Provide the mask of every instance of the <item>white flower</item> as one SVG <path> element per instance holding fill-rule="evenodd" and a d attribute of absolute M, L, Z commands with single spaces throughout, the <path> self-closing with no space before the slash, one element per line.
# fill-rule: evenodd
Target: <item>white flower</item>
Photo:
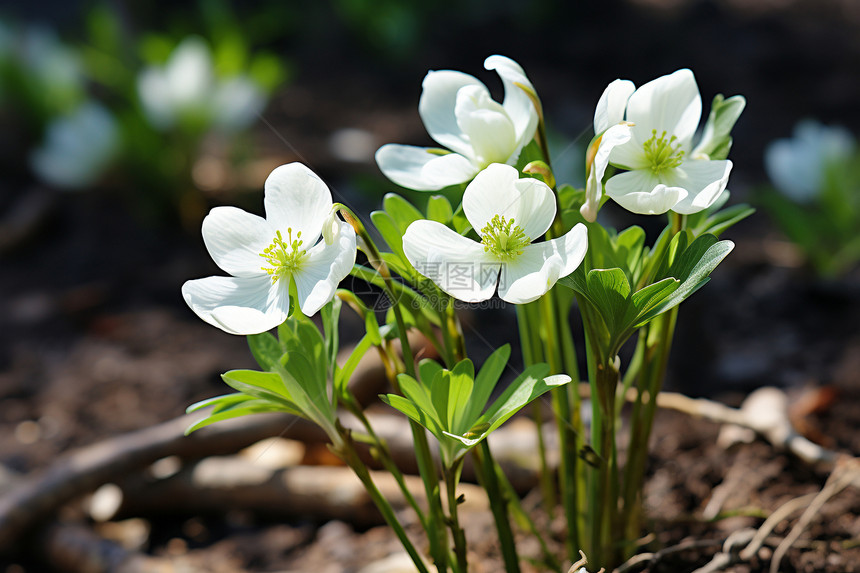
<path fill-rule="evenodd" d="M 332 241 L 319 241 L 324 225 L 331 225 L 332 200 L 329 189 L 316 174 L 302 164 L 292 163 L 276 168 L 265 181 L 265 219 L 233 207 L 215 207 L 204 220 L 201 228 L 204 242 L 215 263 L 232 277 L 215 276 L 186 282 L 182 288 L 183 297 L 194 312 L 205 321 L 232 334 L 254 334 L 266 331 L 282 323 L 290 313 L 290 291 L 293 284 L 302 313 L 311 316 L 332 299 L 339 282 L 347 275 L 355 262 L 356 240 L 354 230 L 347 222 L 337 221 L 335 232 L 327 231 Z"/>
<path fill-rule="evenodd" d="M 808 119 L 800 122 L 795 126 L 792 138 L 773 141 L 765 149 L 765 168 L 773 184 L 784 194 L 794 200 L 804 202 L 813 199 L 820 191 L 828 165 L 846 160 L 854 151 L 856 142 L 850 133 L 845 128 L 834 126 L 830 127 Z"/>
<path fill-rule="evenodd" d="M 587 161 L 586 199 L 579 211 L 587 221 L 595 222 L 603 192 L 602 180 L 609 163 L 609 158 L 613 148 L 629 141 L 631 137 L 630 126 L 623 121 L 627 101 L 635 89 L 633 83 L 627 80 L 614 80 L 604 91 L 595 110 L 594 121 L 595 138 L 589 147 L 590 156 Z"/>
<path fill-rule="evenodd" d="M 479 302 L 491 298 L 498 284 L 499 297 L 510 303 L 523 304 L 535 300 L 547 292 L 559 279 L 573 272 L 583 260 L 587 246 L 587 232 L 584 225 L 579 224 L 562 237 L 539 243 L 531 243 L 544 235 L 556 216 L 556 201 L 552 190 L 540 180 L 529 178 L 519 179 L 516 168 L 501 164 L 492 164 L 476 176 L 464 191 L 463 206 L 466 217 L 481 238 L 481 243 L 464 237 L 442 224 L 427 220 L 416 221 L 408 227 L 403 237 L 403 246 L 406 256 L 419 273 L 430 279 L 451 296 L 467 302 Z"/>
<path fill-rule="evenodd" d="M 496 70 L 504 83 L 505 95 L 502 105 L 494 101 L 485 85 L 471 75 L 451 70 L 431 71 L 424 78 L 419 106 L 419 113 L 430 136 L 447 150 L 391 144 L 381 147 L 376 154 L 376 161 L 383 173 L 396 184 L 416 190 L 430 191 L 469 181 L 480 171 L 492 163 L 514 164 L 523 148 L 534 136 L 538 121 L 538 116 L 534 104 L 525 90 L 535 91 L 520 65 L 505 56 L 494 55 L 486 59 L 484 65 L 487 70 Z"/>
<path fill-rule="evenodd" d="M 83 188 L 95 182 L 104 172 L 116 155 L 120 142 L 119 132 L 115 120 L 107 110 L 93 101 L 81 106 L 70 115 L 52 121 L 47 128 L 44 141 L 41 146 L 31 151 L 29 158 L 31 167 L 40 179 L 59 188 L 72 189 Z"/>
<path fill-rule="evenodd" d="M 166 131 L 182 121 L 207 126 L 212 125 L 225 131 L 234 131 L 247 127 L 264 107 L 265 97 L 260 88 L 246 76 L 240 75 L 225 79 L 217 79 L 209 47 L 199 37 L 188 37 L 175 48 L 165 66 L 159 68 L 151 67 L 141 71 L 137 82 L 138 94 L 146 117 L 155 128 Z"/>
<path fill-rule="evenodd" d="M 639 214 L 659 214 L 671 210 L 681 214 L 692 214 L 705 209 L 713 204 L 725 189 L 732 164 L 729 160 L 712 160 L 694 157 L 692 141 L 701 117 L 702 105 L 700 94 L 692 72 L 686 68 L 652 81 L 632 92 L 632 83 L 621 81 L 612 82 L 604 93 L 595 116 L 596 129 L 600 114 L 601 125 L 609 126 L 623 119 L 630 123 L 630 140 L 614 147 L 609 155 L 609 163 L 628 171 L 610 177 L 605 186 L 607 195 L 626 209 Z M 622 103 L 626 103 L 626 113 L 621 117 Z"/>

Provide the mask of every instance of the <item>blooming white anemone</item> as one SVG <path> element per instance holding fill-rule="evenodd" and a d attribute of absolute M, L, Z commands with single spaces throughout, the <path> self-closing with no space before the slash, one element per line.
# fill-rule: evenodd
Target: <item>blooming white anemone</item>
<path fill-rule="evenodd" d="M 625 80 L 615 80 L 606 88 L 597 105 L 593 121 L 595 136 L 589 148 L 589 156 L 587 160 L 588 176 L 587 174 L 585 202 L 579 210 L 586 221 L 595 222 L 603 192 L 603 177 L 609 164 L 609 158 L 613 148 L 629 141 L 631 137 L 630 127 L 628 123 L 622 121 L 627 100 L 634 89 L 632 82 Z"/>
<path fill-rule="evenodd" d="M 795 126 L 792 138 L 773 141 L 765 149 L 765 168 L 773 184 L 785 195 L 796 201 L 806 202 L 815 198 L 821 189 L 828 166 L 845 160 L 853 154 L 856 144 L 852 135 L 844 128 L 836 126 L 825 126 L 813 120 L 807 119 L 800 122 Z"/>
<path fill-rule="evenodd" d="M 186 282 L 181 289 L 185 301 L 201 319 L 229 333 L 244 335 L 261 333 L 281 324 L 290 313 L 290 292 L 293 284 L 302 313 L 311 316 L 333 298 L 338 284 L 350 271 L 356 259 L 356 236 L 350 225 L 333 217 L 331 192 L 318 176 L 302 164 L 293 163 L 277 167 L 265 181 L 265 219 L 233 207 L 215 207 L 201 224 L 204 243 L 216 264 L 232 277 L 215 276 Z M 326 238 L 319 241 L 324 225 Z"/>
<path fill-rule="evenodd" d="M 503 81 L 505 92 L 504 101 L 500 104 L 492 99 L 486 86 L 471 75 L 452 70 L 430 71 L 423 80 L 423 89 L 419 104 L 419 113 L 429 135 L 445 149 L 436 149 L 394 144 L 385 145 L 376 152 L 376 161 L 382 172 L 397 185 L 416 190 L 429 191 L 469 181 L 480 171 L 493 163 L 514 164 L 523 148 L 534 136 L 538 121 L 537 111 L 526 90 L 535 91 L 519 64 L 505 56 L 493 55 L 484 62 L 485 69 L 497 71 Z"/>
<path fill-rule="evenodd" d="M 102 106 L 94 102 L 88 102 L 78 108 L 72 114 L 52 120 L 46 129 L 45 138 L 41 145 L 31 151 L 29 158 L 31 167 L 40 179 L 59 188 L 72 190 L 83 188 L 96 182 L 117 155 L 120 143 L 119 129 L 113 116 Z"/>
<path fill-rule="evenodd" d="M 516 168 L 502 164 L 492 164 L 477 175 L 464 191 L 463 209 L 468 220 L 481 238 L 480 242 L 464 237 L 440 223 L 428 220 L 415 221 L 407 229 L 403 237 L 403 247 L 406 256 L 419 273 L 430 279 L 451 296 L 467 302 L 479 302 L 491 298 L 498 287 L 499 297 L 510 303 L 523 304 L 537 299 L 548 291 L 559 279 L 573 272 L 583 260 L 587 246 L 587 231 L 584 225 L 578 224 L 564 236 L 546 242 L 532 243 L 546 233 L 556 216 L 556 201 L 552 189 L 537 179 L 519 177 Z"/>
<path fill-rule="evenodd" d="M 209 48 L 201 38 L 192 36 L 185 39 L 176 47 L 164 67 L 150 67 L 141 72 L 137 81 L 138 94 L 146 117 L 155 128 L 162 130 L 170 129 L 182 121 L 207 126 L 211 125 L 225 131 L 234 131 L 247 127 L 264 107 L 265 97 L 261 89 L 245 75 L 239 75 L 225 79 L 216 78 L 214 65 Z"/>
<path fill-rule="evenodd" d="M 609 155 L 609 163 L 627 171 L 613 176 L 605 184 L 607 195 L 627 210 L 641 214 L 659 214 L 670 210 L 682 214 L 692 214 L 710 207 L 725 190 L 732 164 L 729 160 L 710 160 L 704 155 L 695 153 L 692 140 L 700 120 L 702 108 L 701 98 L 693 73 L 686 68 L 647 83 L 635 90 L 632 82 L 619 80 L 612 83 L 602 95 L 595 118 L 596 126 L 599 113 L 602 125 L 610 126 L 625 120 L 630 124 L 630 137 L 628 141 L 613 146 Z"/>

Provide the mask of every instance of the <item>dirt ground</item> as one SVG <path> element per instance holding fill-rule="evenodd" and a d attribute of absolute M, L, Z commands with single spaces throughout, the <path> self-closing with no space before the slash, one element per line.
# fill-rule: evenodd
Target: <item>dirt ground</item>
<path fill-rule="evenodd" d="M 272 103 L 265 116 L 274 129 L 261 124 L 254 134 L 271 166 L 300 159 L 312 165 L 359 213 L 368 214 L 391 185 L 383 182 L 367 153 L 347 162 L 332 143 L 338 128 L 352 128 L 371 135 L 370 153 L 385 142 L 427 143 L 415 107 L 425 69 L 453 67 L 479 74 L 481 60 L 492 52 L 509 53 L 524 65 L 541 94 L 560 141 L 575 140 L 590 124 L 591 107 L 607 82 L 620 76 L 641 82 L 684 65 L 695 69 L 706 103 L 717 90 L 745 95 L 750 103 L 736 132 L 732 186 L 737 201 L 753 201 L 762 178 L 761 157 L 765 141 L 787 135 L 795 120 L 808 115 L 860 129 L 860 18 L 850 2 L 772 2 L 769 11 L 737 0 L 716 2 L 642 0 L 581 8 L 563 36 L 561 23 L 552 24 L 553 43 L 540 44 L 541 30 L 523 29 L 520 43 L 498 38 L 505 22 L 467 23 L 462 32 L 472 39 L 466 58 L 440 28 L 425 33 L 434 50 L 420 51 L 410 63 L 365 63 L 362 50 L 346 58 L 352 39 L 340 39 L 312 60 L 313 44 L 294 54 L 301 72 Z M 218 375 L 227 370 L 255 366 L 245 343 L 199 321 L 184 305 L 178 290 L 185 280 L 217 273 L 197 234 L 140 221 L 108 190 L 66 196 L 27 180 L 0 182 L 0 235 L 27 219 L 29 231 L 0 250 L 0 466 L 18 477 L 39 474 L 62 453 L 178 417 L 190 403 L 225 391 Z M 798 429 L 815 442 L 852 456 L 860 450 L 860 271 L 833 282 L 814 278 L 761 212 L 728 234 L 738 245 L 707 286 L 682 307 L 666 388 L 736 406 L 756 387 L 777 385 L 789 394 Z M 828 474 L 760 440 L 726 449 L 718 444 L 719 425 L 676 412 L 660 411 L 655 425 L 645 493 L 645 549 L 676 548 L 645 571 L 687 573 L 707 564 L 730 533 L 762 524 L 764 517 L 792 498 L 822 490 Z M 140 516 L 150 532 L 141 549 L 148 555 L 180 558 L 186 571 L 384 572 L 380 561 L 399 552 L 397 540 L 386 528 L 293 514 L 274 517 L 246 511 Z M 860 572 L 860 495 L 853 485 L 826 503 L 787 555 L 780 572 Z M 476 511 L 465 518 L 475 572 L 503 570 L 489 514 Z M 0 573 L 51 572 L 38 545 L 25 544 L 0 558 Z M 512 308 L 497 314 L 472 313 L 465 318 L 478 329 L 492 327 L 491 343 L 513 342 L 503 332 L 515 332 Z M 768 571 L 767 550 L 758 559 L 724 569 L 737 573 Z M 613 22 L 632 38 L 605 41 Z M 469 349 L 479 358 L 490 350 L 472 336 Z M 793 520 L 776 527 L 775 536 L 786 536 Z M 717 505 L 721 519 L 706 519 Z M 619 23 L 618 8 L 626 10 L 627 20 Z"/>

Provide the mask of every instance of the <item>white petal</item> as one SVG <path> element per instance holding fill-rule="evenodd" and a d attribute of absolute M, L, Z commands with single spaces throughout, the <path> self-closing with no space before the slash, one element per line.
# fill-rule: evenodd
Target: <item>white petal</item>
<path fill-rule="evenodd" d="M 288 227 L 292 229 L 293 239 L 300 231 L 305 245 L 313 245 L 320 236 L 322 225 L 333 205 L 330 191 L 323 181 L 312 171 L 302 163 L 291 163 L 275 168 L 265 182 L 265 196 L 264 200 L 267 220 L 274 230 L 280 230 L 285 238 Z"/>
<path fill-rule="evenodd" d="M 468 159 L 460 154 L 452 153 L 441 155 L 429 152 L 427 148 L 394 144 L 386 144 L 378 150 L 375 157 L 380 170 L 393 182 L 405 188 L 422 191 L 438 190 L 447 186 L 464 183 L 472 179 L 479 169 Z"/>
<path fill-rule="evenodd" d="M 512 59 L 499 55 L 494 55 L 487 58 L 484 63 L 485 70 L 496 70 L 503 82 L 505 90 L 503 106 L 514 125 L 517 141 L 520 147 L 527 143 L 533 138 L 538 122 L 538 116 L 534 104 L 526 93 L 517 83 L 534 92 L 535 90 L 521 66 Z"/>
<path fill-rule="evenodd" d="M 478 174 L 465 190 L 463 197 L 463 209 L 468 220 L 479 234 L 486 224 L 496 215 L 504 216 L 508 222 L 513 218 L 515 222 L 532 241 L 541 237 L 551 225 L 556 213 L 555 197 L 551 189 L 541 181 L 533 178 L 519 178 L 516 168 L 502 164 L 492 164 Z"/>
<path fill-rule="evenodd" d="M 649 170 L 636 170 L 615 175 L 606 182 L 605 188 L 607 195 L 624 208 L 634 213 L 641 214 L 661 214 L 671 209 L 681 200 L 687 196 L 687 192 L 683 189 L 678 187 L 669 187 L 661 182 Z"/>
<path fill-rule="evenodd" d="M 355 263 L 356 257 L 356 238 L 354 230 L 347 222 L 339 221 L 334 243 L 330 244 L 321 241 L 308 250 L 306 259 L 299 270 L 293 275 L 296 285 L 299 304 L 303 314 L 310 317 L 317 312 L 332 299 L 339 284 L 349 273 Z"/>
<path fill-rule="evenodd" d="M 637 126 L 630 126 L 630 138 L 626 142 L 614 147 L 610 154 L 609 161 L 612 165 L 625 169 L 641 169 L 650 167 L 650 164 L 645 154 L 643 145 L 646 140 L 651 137 L 651 132 L 646 133 L 641 130 L 637 130 Z"/>
<path fill-rule="evenodd" d="M 175 106 L 184 107 L 195 105 L 199 105 L 211 96 L 210 91 L 214 82 L 213 78 L 214 68 L 208 46 L 200 37 L 192 36 L 182 41 L 172 53 L 165 69 L 166 79 L 171 100 Z"/>
<path fill-rule="evenodd" d="M 677 168 L 666 174 L 664 178 L 666 184 L 682 188 L 687 191 L 687 196 L 671 209 L 679 214 L 693 214 L 710 207 L 725 190 L 733 162 L 727 160 L 715 161 L 700 160 L 686 161 Z"/>
<path fill-rule="evenodd" d="M 503 263 L 499 284 L 499 295 L 503 300 L 516 304 L 523 304 L 534 301 L 550 290 L 559 278 L 569 275 L 581 264 L 587 249 L 587 229 L 581 222 L 563 236 L 546 242 L 526 246 L 521 255 L 512 261 Z"/>
<path fill-rule="evenodd" d="M 685 151 L 690 152 L 690 141 L 697 128 L 701 116 L 702 104 L 698 88 L 692 72 L 687 69 L 681 69 L 669 75 L 663 76 L 641 86 L 632 94 L 628 102 L 627 120 L 634 123 L 634 137 L 642 143 L 651 137 L 652 130 L 656 130 L 658 137 L 666 130 L 668 136 L 675 135 Z"/>
<path fill-rule="evenodd" d="M 483 86 L 481 82 L 472 76 L 461 72 L 446 70 L 440 71 L 430 71 L 425 77 L 422 84 L 423 91 L 419 101 L 419 113 L 429 135 L 441 145 L 467 157 L 471 154 L 471 146 L 468 140 L 458 125 L 455 113 L 457 94 L 462 87 L 474 85 Z"/>
<path fill-rule="evenodd" d="M 602 134 L 590 170 L 586 185 L 586 199 L 580 210 L 583 217 L 590 222 L 595 222 L 603 191 L 602 180 L 609 162 L 609 158 L 612 151 L 616 146 L 621 145 L 629 141 L 631 137 L 630 126 L 623 124 L 614 124 Z"/>
<path fill-rule="evenodd" d="M 269 274 L 256 277 L 244 277 L 240 278 L 215 276 L 202 279 L 187 281 L 182 288 L 183 297 L 188 305 L 202 320 L 231 334 L 244 335 L 257 334 L 278 326 L 287 318 L 289 309 L 289 298 L 285 279 L 273 284 Z"/>
<path fill-rule="evenodd" d="M 458 92 L 455 110 L 458 125 L 467 136 L 471 144 L 475 161 L 480 165 L 485 166 L 495 162 L 505 163 L 517 146 L 516 135 L 513 124 L 501 104 L 492 100 L 488 91 L 482 86 L 465 86 Z"/>
<path fill-rule="evenodd" d="M 210 255 L 219 267 L 232 275 L 239 277 L 257 276 L 263 273 L 262 268 L 266 261 L 259 255 L 270 245 L 275 237 L 275 231 L 265 219 L 235 207 L 223 206 L 213 208 L 203 221 L 202 232 L 204 242 Z"/>
<path fill-rule="evenodd" d="M 632 81 L 617 79 L 607 86 L 600 98 L 596 107 L 594 117 L 594 127 L 595 135 L 601 134 L 612 126 L 624 120 L 624 115 L 628 100 L 631 95 L 636 89 Z"/>
<path fill-rule="evenodd" d="M 487 256 L 482 244 L 462 236 L 442 224 L 432 221 L 420 220 L 412 223 L 407 229 L 403 237 L 403 246 L 406 257 L 419 273 L 431 280 L 444 291 L 456 298 L 468 302 L 479 302 L 491 298 L 495 290 L 498 279 L 500 263 Z"/>
<path fill-rule="evenodd" d="M 169 88 L 164 72 L 160 69 L 149 68 L 142 71 L 137 77 L 137 90 L 144 114 L 151 125 L 157 129 L 162 130 L 170 128 L 176 122 L 176 113 L 168 92 Z"/>

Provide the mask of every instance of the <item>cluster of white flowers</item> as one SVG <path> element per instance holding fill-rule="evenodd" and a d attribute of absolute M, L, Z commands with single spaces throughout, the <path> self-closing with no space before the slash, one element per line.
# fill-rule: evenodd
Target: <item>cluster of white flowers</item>
<path fill-rule="evenodd" d="M 210 48 L 202 38 L 192 36 L 185 39 L 176 47 L 163 67 L 150 67 L 141 72 L 137 80 L 138 95 L 146 117 L 155 128 L 165 131 L 184 121 L 198 122 L 205 127 L 211 126 L 229 132 L 239 130 L 249 125 L 263 108 L 265 104 L 265 96 L 260 87 L 245 75 L 238 75 L 228 78 L 217 78 Z"/>
<path fill-rule="evenodd" d="M 437 221 L 419 220 L 410 225 L 403 236 L 403 251 L 414 268 L 454 298 L 477 303 L 498 294 L 505 301 L 521 305 L 538 299 L 583 262 L 587 247 L 587 228 L 579 223 L 562 236 L 543 241 L 557 214 L 555 191 L 538 179 L 520 176 L 515 166 L 523 148 L 534 138 L 539 119 L 534 100 L 534 89 L 520 65 L 507 57 L 490 56 L 484 66 L 500 74 L 506 94 L 501 104 L 492 100 L 485 85 L 470 75 L 448 70 L 427 73 L 418 110 L 430 136 L 447 149 L 432 149 L 393 144 L 385 145 L 375 154 L 379 167 L 393 182 L 424 192 L 470 181 L 463 194 L 462 209 L 479 240 L 474 240 Z M 234 277 L 212 277 L 186 283 L 182 291 L 187 302 L 202 319 L 231 333 L 247 334 L 265 331 L 282 322 L 289 314 L 290 287 L 294 283 L 302 313 L 313 314 L 332 298 L 339 281 L 349 273 L 355 259 L 356 239 L 352 227 L 337 219 L 335 239 L 318 242 L 323 225 L 332 225 L 332 201 L 326 185 L 305 166 L 293 164 L 277 168 L 266 181 L 266 220 L 226 206 L 214 209 L 203 223 L 203 238 L 215 262 Z M 594 117 L 595 141 L 587 180 L 586 201 L 581 210 L 585 220 L 594 221 L 604 192 L 603 176 L 610 164 L 622 171 L 605 182 L 606 194 L 624 208 L 640 214 L 695 213 L 711 206 L 725 189 L 732 163 L 727 160 L 712 160 L 702 151 L 706 137 L 695 148 L 692 141 L 701 117 L 702 101 L 692 72 L 685 69 L 649 82 L 637 89 L 628 80 L 614 80 L 600 97 Z M 201 49 L 191 45 L 179 48 L 164 75 L 179 74 L 185 67 L 194 70 L 182 91 L 170 97 L 179 101 L 211 80 L 186 60 Z M 141 83 L 141 96 L 157 83 L 168 81 L 154 76 Z"/>

